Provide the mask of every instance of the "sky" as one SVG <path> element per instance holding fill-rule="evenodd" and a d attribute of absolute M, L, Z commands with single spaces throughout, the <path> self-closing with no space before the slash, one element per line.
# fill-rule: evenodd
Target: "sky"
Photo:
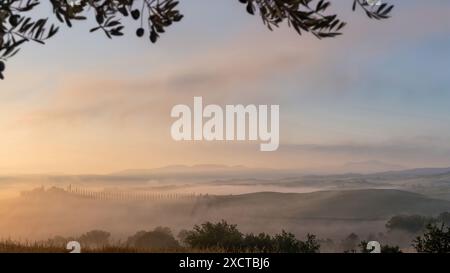
<path fill-rule="evenodd" d="M 333 39 L 318 40 L 309 35 L 299 36 L 286 26 L 270 33 L 258 17 L 249 15 L 238 1 L 181 0 L 180 7 L 185 17 L 181 22 L 170 27 L 156 44 L 134 36 L 135 22 L 124 21 L 128 28 L 125 37 L 109 40 L 100 33 L 88 33 L 95 24 L 91 21 L 81 22 L 71 29 L 63 26 L 59 34 L 45 45 L 27 44 L 20 53 L 7 63 L 6 80 L 0 82 L 0 174 L 23 173 L 107 173 L 127 169 L 153 168 L 169 165 L 219 164 L 309 170 L 320 170 L 353 162 L 378 161 L 410 168 L 450 166 L 450 16 L 450 1 L 390 0 L 395 6 L 391 19 L 384 21 L 369 20 L 361 11 L 351 12 L 351 1 L 334 1 L 332 8 L 348 23 L 343 36 Z M 193 105 L 193 96 L 202 96 L 205 104 L 280 104 L 280 148 L 274 152 L 260 152 L 258 142 L 175 142 L 170 135 L 170 128 L 174 120 L 169 113 L 175 104 Z M 42 15 L 51 11 L 44 4 L 38 12 Z"/>

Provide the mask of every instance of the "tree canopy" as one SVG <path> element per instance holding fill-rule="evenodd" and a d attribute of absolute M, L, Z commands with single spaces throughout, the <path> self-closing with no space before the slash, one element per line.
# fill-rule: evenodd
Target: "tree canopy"
<path fill-rule="evenodd" d="M 397 215 L 392 217 L 386 224 L 386 228 L 390 231 L 399 230 L 406 231 L 410 233 L 416 233 L 421 232 L 426 229 L 429 224 L 444 224 L 450 227 L 450 212 L 443 212 L 436 217 L 417 215 Z"/>
<path fill-rule="evenodd" d="M 91 32 L 101 31 L 109 38 L 123 35 L 124 26 L 122 20 L 125 16 L 137 21 L 136 34 L 139 37 L 147 36 L 152 43 L 156 42 L 169 26 L 182 20 L 183 15 L 178 8 L 179 1 L 173 0 L 49 0 L 52 8 L 52 14 L 60 23 L 71 27 L 77 21 L 95 18 L 96 25 L 91 28 Z M 337 14 L 330 13 L 329 8 L 332 0 L 238 0 L 245 8 L 249 14 L 260 16 L 264 25 L 271 30 L 278 27 L 283 23 L 287 23 L 291 27 L 300 35 L 306 32 L 310 33 L 320 39 L 334 37 L 340 34 L 346 23 L 340 20 Z M 60 25 L 49 23 L 49 18 L 34 18 L 32 11 L 43 2 L 48 0 L 4 0 L 0 1 L 0 78 L 4 79 L 2 73 L 5 69 L 5 62 L 19 51 L 22 44 L 30 41 L 43 44 L 59 31 Z M 389 18 L 393 5 L 372 0 L 352 0 L 353 4 L 352 9 L 356 11 L 358 7 L 364 11 L 369 18 L 378 20 Z"/>
<path fill-rule="evenodd" d="M 265 233 L 261 233 L 257 235 L 251 233 L 247 234 L 243 234 L 238 230 L 236 225 L 230 224 L 223 220 L 217 223 L 206 222 L 200 226 L 196 225 L 192 231 L 188 231 L 184 240 L 186 245 L 194 249 L 222 250 L 228 252 L 245 252 L 268 253 L 317 253 L 320 249 L 320 245 L 315 235 L 307 234 L 305 241 L 298 240 L 294 234 L 282 230 L 282 232 L 273 236 Z"/>
<path fill-rule="evenodd" d="M 430 217 L 419 215 L 396 215 L 391 218 L 385 225 L 389 231 L 398 230 L 406 231 L 411 233 L 415 233 L 420 232 L 424 230 L 428 224 L 438 221 L 432 217 Z"/>
<path fill-rule="evenodd" d="M 140 231 L 133 235 L 129 237 L 127 241 L 127 245 L 130 246 L 139 248 L 143 249 L 147 248 L 158 249 L 176 249 L 180 247 L 178 242 L 173 235 L 169 227 L 157 227 L 152 231 Z"/>
<path fill-rule="evenodd" d="M 414 240 L 413 245 L 417 252 L 422 253 L 450 253 L 450 227 L 449 227 L 442 223 L 440 226 L 434 225 L 436 224 L 431 224 L 427 225 L 426 229 L 423 235 L 418 237 Z"/>

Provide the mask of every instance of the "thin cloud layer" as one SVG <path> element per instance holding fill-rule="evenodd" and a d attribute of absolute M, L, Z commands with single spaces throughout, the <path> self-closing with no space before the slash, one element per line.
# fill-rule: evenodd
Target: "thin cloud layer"
<path fill-rule="evenodd" d="M 132 68 L 112 72 L 111 64 L 119 60 L 99 62 L 95 66 L 104 66 L 105 71 L 81 71 L 68 67 L 56 73 L 54 69 L 30 71 L 25 65 L 20 69 L 29 81 L 12 76 L 4 86 L 8 90 L 1 94 L 0 127 L 3 133 L 2 153 L 8 154 L 8 160 L 0 161 L 5 168 L 30 172 L 60 171 L 79 172 L 114 171 L 119 169 L 162 166 L 168 164 L 217 163 L 233 165 L 265 166 L 270 162 L 277 162 L 278 167 L 317 168 L 343 162 L 374 159 L 410 166 L 450 164 L 447 159 L 450 151 L 445 144 L 450 132 L 439 127 L 437 108 L 414 110 L 421 97 L 429 95 L 430 90 L 416 90 L 416 81 L 432 82 L 431 74 L 422 75 L 423 79 L 414 76 L 408 71 L 421 72 L 420 64 L 426 64 L 427 52 L 450 42 L 442 38 L 450 35 L 450 22 L 447 15 L 450 5 L 444 1 L 422 2 L 399 3 L 392 19 L 383 23 L 368 21 L 361 15 L 344 13 L 351 23 L 343 36 L 336 39 L 319 41 L 309 36 L 298 37 L 289 29 L 283 28 L 271 34 L 250 16 L 241 30 L 218 43 L 215 47 L 191 49 L 185 54 L 178 52 L 168 61 L 163 57 L 170 53 L 150 49 L 142 58 L 136 58 L 132 50 L 122 56 Z M 281 104 L 281 151 L 261 155 L 252 143 L 174 143 L 168 133 L 172 120 L 169 115 L 172 106 L 179 103 L 192 104 L 192 97 L 202 95 L 206 104 Z M 379 71 L 379 79 L 384 79 L 384 64 L 393 64 L 399 76 L 390 83 L 379 81 L 370 73 Z M 409 102 L 393 99 L 393 94 L 407 91 L 417 97 L 407 110 L 402 108 Z M 391 110 L 404 113 L 402 118 L 393 118 L 382 112 L 389 105 L 400 108 Z M 450 86 L 443 78 L 436 78 L 445 88 L 435 100 L 442 101 L 448 94 Z M 417 141 L 417 136 L 445 139 L 438 142 Z M 408 126 L 403 141 L 392 127 L 402 128 Z M 415 61 L 403 54 L 416 50 Z M 409 60 L 418 68 L 403 65 L 400 60 Z M 417 116 L 426 117 L 427 125 L 418 122 Z M 48 82 L 50 71 L 55 72 L 54 80 Z M 330 125 L 330 119 L 341 123 Z M 367 137 L 375 132 L 379 133 L 373 137 Z M 402 85 L 413 90 L 403 90 Z M 429 18 L 422 21 L 416 18 Z"/>

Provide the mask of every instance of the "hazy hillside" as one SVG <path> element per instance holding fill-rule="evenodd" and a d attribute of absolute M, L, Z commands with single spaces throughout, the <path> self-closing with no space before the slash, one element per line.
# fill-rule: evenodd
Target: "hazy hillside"
<path fill-rule="evenodd" d="M 336 191 L 325 191 L 309 193 L 257 193 L 234 196 L 221 196 L 212 198 L 208 204 L 208 209 L 220 211 L 229 210 L 240 210 L 237 208 L 246 208 L 241 210 L 240 214 L 247 214 L 252 217 L 256 215 L 264 217 L 269 216 L 276 218 L 321 219 L 352 220 L 369 220 L 386 219 L 393 215 L 400 214 L 417 214 L 430 215 L 437 214 L 443 211 L 450 210 L 450 201 L 432 199 L 419 194 L 397 190 L 370 189 L 370 190 Z"/>
<path fill-rule="evenodd" d="M 94 229 L 108 230 L 120 238 L 141 229 L 147 230 L 159 226 L 168 226 L 178 231 L 206 221 L 226 220 L 240 225 L 245 232 L 279 232 L 282 228 L 300 235 L 311 232 L 330 237 L 336 234 L 340 235 L 352 232 L 368 233 L 384 231 L 384 224 L 389 217 L 398 214 L 412 214 L 435 215 L 444 211 L 450 211 L 450 201 L 431 199 L 419 194 L 395 190 L 374 190 L 328 191 L 309 193 L 284 193 L 264 192 L 238 195 L 204 196 L 188 199 L 169 198 L 164 200 L 97 200 L 69 195 L 63 190 L 50 189 L 46 191 L 38 191 L 32 196 L 26 196 L 0 201 L 0 237 L 46 238 L 56 235 L 74 235 Z"/>
<path fill-rule="evenodd" d="M 140 170 L 129 170 L 113 174 L 97 175 L 36 175 L 0 177 L 0 199 L 15 192 L 35 186 L 52 186 L 65 187 L 73 185 L 100 189 L 105 188 L 125 188 L 146 191 L 164 191 L 205 193 L 221 195 L 232 194 L 238 194 L 267 191 L 278 192 L 304 193 L 319 191 L 359 190 L 368 189 L 394 189 L 415 192 L 434 198 L 450 200 L 450 168 L 427 168 L 364 174 L 358 173 L 326 174 L 316 175 L 303 173 L 298 170 L 262 169 L 249 168 L 242 166 L 208 165 L 197 165 L 193 166 L 170 166 L 158 169 Z M 361 164 L 377 164 L 381 166 L 381 162 L 351 163 L 361 167 Z"/>
<path fill-rule="evenodd" d="M 384 232 L 386 220 L 393 215 L 402 214 L 436 215 L 444 211 L 450 211 L 450 175 L 446 169 L 419 169 L 371 174 L 306 175 L 285 170 L 255 169 L 238 166 L 229 167 L 220 165 L 199 165 L 195 166 L 173 166 L 156 170 L 133 170 L 107 175 L 39 175 L 2 177 L 0 188 L 0 237 L 45 238 L 56 235 L 75 235 L 94 229 L 108 230 L 115 236 L 121 238 L 142 229 L 151 229 L 157 226 L 168 226 L 178 231 L 206 221 L 215 221 L 224 219 L 237 224 L 246 232 L 279 232 L 282 228 L 302 236 L 309 231 L 325 237 L 343 236 L 352 232 L 363 234 Z M 166 194 L 183 193 L 210 194 L 199 198 L 184 200 L 133 201 L 94 200 L 65 195 L 64 191 L 42 192 L 34 198 L 16 197 L 21 190 L 27 190 L 41 185 L 67 188 L 71 186 L 84 188 L 94 191 L 156 192 Z"/>

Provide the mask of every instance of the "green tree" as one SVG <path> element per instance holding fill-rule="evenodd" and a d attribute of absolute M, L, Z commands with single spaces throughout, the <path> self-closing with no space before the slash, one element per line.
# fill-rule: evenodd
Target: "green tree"
<path fill-rule="evenodd" d="M 387 229 L 391 231 L 394 230 L 399 230 L 406 231 L 412 233 L 416 233 L 422 231 L 427 225 L 436 221 L 436 219 L 429 217 L 418 215 L 398 215 L 391 218 L 385 225 Z"/>
<path fill-rule="evenodd" d="M 276 252 L 283 253 L 317 253 L 320 249 L 320 245 L 317 240 L 315 235 L 307 234 L 306 241 L 301 241 L 296 238 L 294 234 L 287 232 L 283 230 L 281 234 L 276 234 L 274 237 L 275 248 Z"/>
<path fill-rule="evenodd" d="M 200 226 L 196 225 L 192 231 L 183 232 L 182 236 L 186 245 L 193 248 L 203 249 L 222 250 L 229 252 L 285 253 L 314 253 L 319 252 L 320 246 L 315 235 L 307 234 L 305 241 L 301 241 L 296 238 L 294 234 L 284 231 L 279 234 L 272 236 L 265 233 L 261 233 L 257 235 L 251 233 L 244 235 L 238 230 L 236 225 L 232 225 L 223 220 L 217 223 L 206 222 Z"/>
<path fill-rule="evenodd" d="M 281 234 L 276 234 L 274 237 L 276 252 L 283 253 L 298 253 L 300 249 L 300 243 L 296 238 L 294 234 L 287 232 L 283 230 Z"/>
<path fill-rule="evenodd" d="M 151 231 L 139 231 L 134 235 L 129 237 L 127 241 L 127 245 L 133 246 L 139 248 L 143 248 L 166 249 L 175 249 L 180 247 L 179 243 L 174 237 L 171 231 L 168 227 L 158 227 Z"/>
<path fill-rule="evenodd" d="M 89 18 L 95 18 L 96 25 L 92 27 L 91 32 L 100 31 L 110 38 L 123 35 L 124 26 L 122 22 L 124 17 L 129 17 L 137 21 L 136 34 L 139 37 L 147 36 L 153 44 L 169 26 L 182 20 L 183 16 L 178 9 L 178 1 L 174 0 L 48 0 L 51 6 L 51 10 L 58 21 L 71 27 L 75 21 L 85 20 Z M 247 12 L 253 15 L 258 14 L 266 26 L 271 30 L 285 22 L 300 35 L 305 31 L 311 33 L 318 38 L 334 37 L 341 34 L 341 29 L 346 25 L 336 15 L 328 12 L 331 1 L 327 0 L 238 0 L 244 5 Z M 33 41 L 42 44 L 58 32 L 59 26 L 49 23 L 48 18 L 33 18 L 30 12 L 46 0 L 1 0 L 0 5 L 0 79 L 5 68 L 4 61 L 16 54 L 23 43 Z M 378 19 L 384 19 L 389 17 L 393 6 L 385 3 L 379 6 L 370 5 L 367 0 L 353 0 L 353 11 L 359 6 L 369 18 Z"/>
<path fill-rule="evenodd" d="M 450 227 L 446 226 L 446 225 L 442 223 L 440 227 L 434 224 L 428 224 L 422 236 L 418 236 L 413 242 L 413 246 L 417 252 L 422 253 L 450 253 Z"/>
<path fill-rule="evenodd" d="M 103 247 L 109 245 L 109 239 L 111 234 L 108 232 L 100 230 L 93 230 L 81 235 L 78 239 L 78 241 L 83 245 L 91 247 Z"/>
<path fill-rule="evenodd" d="M 222 220 L 221 222 L 215 223 L 207 222 L 201 225 L 202 226 L 195 225 L 193 230 L 187 235 L 185 240 L 188 245 L 194 248 L 205 249 L 222 249 L 229 252 L 233 252 L 238 251 L 242 248 L 243 238 L 243 234 L 237 229 L 236 225 L 232 225 L 227 223 L 226 221 Z"/>
<path fill-rule="evenodd" d="M 251 233 L 244 236 L 243 244 L 245 247 L 246 251 L 250 252 L 265 253 L 270 253 L 275 251 L 275 247 L 274 242 L 271 236 L 265 233 L 261 233 L 257 235 Z"/>
<path fill-rule="evenodd" d="M 306 241 L 300 241 L 299 246 L 299 252 L 302 253 L 318 253 L 320 249 L 320 245 L 315 235 L 311 234 L 308 233 L 306 237 Z"/>
<path fill-rule="evenodd" d="M 179 232 L 177 236 L 178 239 L 182 246 L 186 246 L 189 244 L 186 241 L 187 238 L 190 233 L 191 232 L 185 229 L 184 229 L 180 231 Z"/>

